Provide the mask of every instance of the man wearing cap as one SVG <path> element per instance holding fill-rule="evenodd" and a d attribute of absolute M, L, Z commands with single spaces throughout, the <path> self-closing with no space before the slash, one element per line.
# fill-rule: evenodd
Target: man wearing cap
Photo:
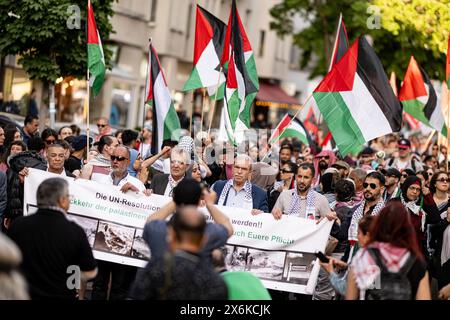
<path fill-rule="evenodd" d="M 398 146 L 397 144 L 399 156 L 398 158 L 391 158 L 387 163 L 387 167 L 391 168 L 395 168 L 401 171 L 401 170 L 406 169 L 410 169 L 414 171 L 414 172 L 418 172 L 423 170 L 423 166 L 421 162 L 417 158 L 412 155 L 411 150 L 411 142 L 407 139 L 403 138 L 398 141 Z"/>
<path fill-rule="evenodd" d="M 330 167 L 332 167 L 338 169 L 339 173 L 339 177 L 342 179 L 344 179 L 348 178 L 350 171 L 350 165 L 346 162 L 342 160 L 339 160 Z"/>
<path fill-rule="evenodd" d="M 400 171 L 395 168 L 390 168 L 386 170 L 385 179 L 386 177 L 385 186 L 386 188 L 383 194 L 383 198 L 385 202 L 386 202 L 392 198 L 394 198 L 398 196 L 400 191 L 399 187 L 399 183 L 401 178 L 401 174 Z"/>
<path fill-rule="evenodd" d="M 70 156 L 65 162 L 64 166 L 66 170 L 72 173 L 77 170 L 81 170 L 83 164 L 83 160 L 85 156 L 85 153 L 87 149 L 87 135 L 81 135 L 72 138 L 71 144 L 73 151 Z M 92 142 L 92 138 L 89 138 L 89 144 L 93 143 Z"/>

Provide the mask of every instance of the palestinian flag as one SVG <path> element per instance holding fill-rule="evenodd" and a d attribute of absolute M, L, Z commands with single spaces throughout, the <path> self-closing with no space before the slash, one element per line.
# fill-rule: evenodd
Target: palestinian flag
<path fill-rule="evenodd" d="M 272 144 L 281 140 L 285 138 L 297 138 L 301 142 L 308 146 L 310 145 L 310 138 L 302 123 L 296 118 L 294 118 L 287 113 L 282 119 L 278 125 L 274 130 L 274 131 L 269 139 L 269 144 Z"/>
<path fill-rule="evenodd" d="M 180 124 L 178 116 L 174 108 L 171 96 L 157 53 L 150 43 L 149 49 L 147 73 L 146 94 L 146 103 L 152 107 L 153 111 L 153 118 L 152 149 L 152 153 L 154 154 L 160 151 L 163 140 L 169 139 L 174 140 L 178 140 L 179 138 Z"/>
<path fill-rule="evenodd" d="M 449 33 L 448 42 L 447 54 L 446 67 L 446 81 L 448 89 L 450 90 L 450 35 Z"/>
<path fill-rule="evenodd" d="M 349 43 L 346 28 L 342 17 L 342 13 L 341 12 L 339 19 L 336 35 L 335 42 L 333 48 L 333 52 L 328 72 L 331 71 L 332 67 L 341 59 L 347 50 L 349 46 Z"/>
<path fill-rule="evenodd" d="M 315 116 L 314 111 L 312 105 L 311 105 L 307 115 L 303 122 L 305 127 L 309 132 L 313 133 L 315 137 L 318 137 L 318 122 Z"/>
<path fill-rule="evenodd" d="M 423 69 L 419 67 L 419 66 L 412 55 L 399 95 L 399 99 L 403 105 L 404 111 L 423 123 L 431 127 L 446 136 L 447 134 L 447 130 L 443 114 L 441 109 L 437 102 L 437 96 L 428 76 Z"/>
<path fill-rule="evenodd" d="M 329 128 L 342 156 L 352 153 L 356 153 L 364 143 L 378 137 L 400 130 L 402 119 L 402 107 L 392 91 L 388 79 L 378 58 L 363 36 L 357 39 L 340 60 L 325 77 L 313 93 L 313 99 L 321 112 Z"/>
<path fill-rule="evenodd" d="M 217 99 L 223 99 L 224 91 L 225 76 L 220 70 L 220 61 L 223 51 L 226 28 L 227 27 L 224 23 L 202 7 L 197 4 L 196 17 L 196 25 L 194 51 L 194 68 L 188 80 L 184 86 L 183 91 L 187 91 L 202 88 L 208 88 L 208 93 L 210 97 L 215 98 L 216 89 L 219 85 Z"/>
<path fill-rule="evenodd" d="M 223 54 L 221 60 L 221 64 L 227 67 L 227 78 L 225 92 L 225 105 L 224 103 L 227 129 L 231 141 L 235 144 L 243 139 L 244 131 L 250 128 L 250 109 L 254 99 L 259 89 L 258 77 L 256 70 L 256 65 L 252 49 L 237 10 L 235 0 L 233 0 L 226 34 Z"/>
<path fill-rule="evenodd" d="M 87 33 L 88 33 L 87 41 L 88 61 L 88 68 L 90 75 L 90 86 L 92 89 L 94 97 L 97 96 L 101 89 L 105 79 L 105 74 L 106 68 L 102 45 L 101 40 L 96 24 L 93 10 L 91 4 L 90 0 L 89 0 L 87 9 L 88 15 Z"/>

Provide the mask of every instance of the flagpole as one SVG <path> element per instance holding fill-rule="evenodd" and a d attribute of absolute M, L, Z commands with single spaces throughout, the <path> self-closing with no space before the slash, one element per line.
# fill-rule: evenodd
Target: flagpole
<path fill-rule="evenodd" d="M 145 124 L 146 116 L 146 109 L 147 97 L 145 96 L 144 97 L 143 112 L 142 123 L 142 127 L 141 132 L 143 133 L 144 128 Z M 148 57 L 147 62 L 147 66 L 146 83 L 145 81 L 146 86 L 148 85 L 149 81 L 150 61 Z M 152 39 L 151 37 L 148 39 L 149 43 L 149 49 L 148 54 L 150 58 L 151 55 L 151 51 L 150 53 L 151 48 L 150 47 L 152 43 Z M 141 157 L 142 160 L 144 156 L 143 153 L 143 141 L 141 141 L 141 147 L 140 145 L 141 153 L 140 151 Z M 147 88 L 145 88 L 144 96 L 147 94 Z"/>
<path fill-rule="evenodd" d="M 87 142 L 87 153 L 86 158 L 90 157 L 89 156 L 90 148 L 89 140 L 90 136 L 90 119 L 89 115 L 90 107 L 90 80 L 89 69 L 87 69 L 87 92 L 86 117 L 87 126 L 86 130 Z"/>
<path fill-rule="evenodd" d="M 221 66 L 219 72 L 219 74 L 216 88 L 215 97 L 214 102 L 213 100 L 213 105 L 211 109 L 211 114 L 208 129 L 208 135 L 209 137 L 211 127 L 214 114 L 215 110 L 215 107 L 217 102 L 218 90 L 219 88 L 221 75 L 223 70 L 223 66 Z"/>
<path fill-rule="evenodd" d="M 189 136 L 193 137 L 192 136 L 192 130 L 193 116 L 194 104 L 195 100 L 194 102 L 194 96 L 195 90 L 196 89 L 192 90 L 191 106 L 190 115 L 190 119 L 189 132 Z"/>
<path fill-rule="evenodd" d="M 204 113 L 204 110 L 206 98 L 206 89 L 204 88 L 201 90 L 203 91 L 202 108 L 201 113 L 201 117 L 200 132 L 204 131 L 203 130 Z"/>

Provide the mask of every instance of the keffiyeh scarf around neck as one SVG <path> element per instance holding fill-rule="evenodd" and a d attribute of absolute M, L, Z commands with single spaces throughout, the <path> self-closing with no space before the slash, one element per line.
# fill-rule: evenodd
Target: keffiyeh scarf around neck
<path fill-rule="evenodd" d="M 364 210 L 366 202 L 364 199 L 354 213 L 352 217 L 351 223 L 348 232 L 348 240 L 351 241 L 357 241 L 357 236 L 358 226 L 359 222 L 364 215 Z M 378 214 L 384 206 L 385 204 L 383 200 L 380 200 L 376 205 L 371 214 L 373 216 Z"/>
<path fill-rule="evenodd" d="M 305 218 L 311 219 L 315 220 L 316 199 L 316 195 L 315 197 L 316 192 L 311 188 L 310 188 L 307 194 L 306 199 L 306 209 Z M 301 217 L 300 212 L 300 198 L 297 191 L 296 188 L 293 192 L 293 197 L 291 203 L 291 205 L 288 212 L 288 215 L 292 215 L 299 216 Z"/>
<path fill-rule="evenodd" d="M 400 199 L 403 205 L 410 211 L 415 215 L 420 216 L 421 220 L 421 231 L 423 232 L 425 228 L 425 224 L 426 216 L 425 212 L 422 210 L 421 206 L 416 203 L 416 201 L 412 201 L 406 202 L 406 201 L 403 196 L 404 195 L 400 195 Z"/>
<path fill-rule="evenodd" d="M 231 180 L 228 180 L 223 189 L 221 193 L 218 201 L 218 205 L 225 205 L 225 200 L 230 190 L 230 189 L 233 185 L 234 179 L 229 179 Z M 244 198 L 247 203 L 252 203 L 252 185 L 249 181 L 245 181 L 244 188 L 245 194 Z"/>

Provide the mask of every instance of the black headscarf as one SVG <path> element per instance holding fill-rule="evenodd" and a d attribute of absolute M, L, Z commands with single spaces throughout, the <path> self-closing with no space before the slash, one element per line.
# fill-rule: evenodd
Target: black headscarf
<path fill-rule="evenodd" d="M 402 194 L 403 198 L 406 202 L 410 202 L 411 200 L 407 198 L 407 191 L 410 186 L 417 183 L 418 181 L 420 187 L 421 185 L 421 181 L 416 175 L 407 177 L 401 187 Z M 419 194 L 418 200 L 420 199 L 420 195 Z"/>

